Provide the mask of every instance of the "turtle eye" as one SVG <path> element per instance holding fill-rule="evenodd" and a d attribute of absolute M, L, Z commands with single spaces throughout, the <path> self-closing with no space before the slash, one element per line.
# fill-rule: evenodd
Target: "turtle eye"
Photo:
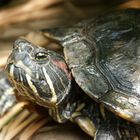
<path fill-rule="evenodd" d="M 35 55 L 35 59 L 38 60 L 46 60 L 48 58 L 48 54 L 44 52 L 39 52 Z"/>

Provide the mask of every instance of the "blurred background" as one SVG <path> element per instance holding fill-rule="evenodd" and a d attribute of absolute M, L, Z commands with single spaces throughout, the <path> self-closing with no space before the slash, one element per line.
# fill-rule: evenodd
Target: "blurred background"
<path fill-rule="evenodd" d="M 82 0 L 0 0 L 0 66 L 5 65 L 8 56 L 12 48 L 12 43 L 13 45 L 14 40 L 20 36 L 23 36 L 29 33 L 34 31 L 38 31 L 39 29 L 57 27 L 61 27 L 61 26 L 73 24 L 84 19 L 97 17 L 102 14 L 116 9 L 123 8 L 140 8 L 140 1 L 138 0 Z M 76 125 L 60 125 L 57 127 L 53 127 L 49 126 L 40 130 L 33 138 L 35 140 L 45 140 L 49 138 L 49 140 L 61 140 L 65 139 L 70 140 L 84 140 L 84 139 L 88 140 L 92 139 L 83 133 Z"/>

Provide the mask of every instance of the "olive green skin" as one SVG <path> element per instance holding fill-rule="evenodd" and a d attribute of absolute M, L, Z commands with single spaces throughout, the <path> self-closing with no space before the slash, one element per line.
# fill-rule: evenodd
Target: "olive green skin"
<path fill-rule="evenodd" d="M 138 123 L 140 123 L 140 35 L 140 9 L 128 9 L 126 10 L 121 10 L 99 17 L 96 19 L 85 21 L 70 27 L 49 29 L 42 30 L 47 37 L 57 41 L 64 47 L 64 53 L 65 59 L 68 65 L 72 72 L 74 78 L 77 83 L 83 90 L 86 94 L 96 101 L 104 104 L 108 108 L 116 114 L 120 116 L 125 119 Z"/>

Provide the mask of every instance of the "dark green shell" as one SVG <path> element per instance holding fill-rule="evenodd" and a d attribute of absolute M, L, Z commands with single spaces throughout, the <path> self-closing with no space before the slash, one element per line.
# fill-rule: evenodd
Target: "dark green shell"
<path fill-rule="evenodd" d="M 95 19 L 82 22 L 74 26 L 69 27 L 44 30 L 46 36 L 55 39 L 59 41 L 62 46 L 64 46 L 64 51 L 65 59 L 69 67 L 72 71 L 73 76 L 78 84 L 85 92 L 88 95 L 93 99 L 104 104 L 108 108 L 120 116 L 131 121 L 140 122 L 140 9 L 128 9 L 126 10 L 121 10 L 104 15 Z"/>

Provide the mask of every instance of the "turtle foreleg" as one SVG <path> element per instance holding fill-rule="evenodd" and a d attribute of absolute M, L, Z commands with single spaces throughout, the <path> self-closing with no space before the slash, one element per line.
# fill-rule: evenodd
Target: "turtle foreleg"
<path fill-rule="evenodd" d="M 71 121 L 72 121 L 78 124 L 79 127 L 85 132 L 92 137 L 94 137 L 94 140 L 120 140 L 120 139 L 117 132 L 117 125 L 113 124 L 112 124 L 109 122 L 104 121 L 104 122 L 97 127 L 92 120 L 88 117 L 79 112 L 76 112 L 72 114 Z"/>
<path fill-rule="evenodd" d="M 96 132 L 96 128 L 95 125 L 92 120 L 90 120 L 87 116 L 83 115 L 79 112 L 74 112 L 76 113 L 73 113 L 70 120 L 73 122 L 77 123 L 80 128 L 85 132 L 92 137 L 94 137 Z"/>

